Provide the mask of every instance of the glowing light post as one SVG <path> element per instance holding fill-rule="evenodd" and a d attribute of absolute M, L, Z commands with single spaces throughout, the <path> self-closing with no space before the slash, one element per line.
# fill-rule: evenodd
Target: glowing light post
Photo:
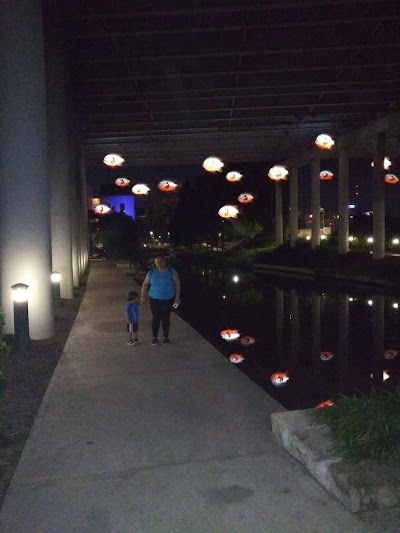
<path fill-rule="evenodd" d="M 25 351 L 29 346 L 30 339 L 29 334 L 28 302 L 28 290 L 29 286 L 23 283 L 18 283 L 11 286 L 14 309 L 14 346 L 17 351 Z"/>
<path fill-rule="evenodd" d="M 61 301 L 60 286 L 61 279 L 61 275 L 58 271 L 53 271 L 50 277 L 52 284 L 52 293 L 54 305 L 56 306 L 60 305 Z"/>
<path fill-rule="evenodd" d="M 338 254 L 346 254 L 349 250 L 349 215 L 348 211 L 349 189 L 349 161 L 347 153 L 344 149 L 340 148 L 339 153 L 339 213 L 338 236 Z"/>

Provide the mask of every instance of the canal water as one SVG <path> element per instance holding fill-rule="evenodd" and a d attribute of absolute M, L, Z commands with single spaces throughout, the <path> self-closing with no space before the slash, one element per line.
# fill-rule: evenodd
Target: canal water
<path fill-rule="evenodd" d="M 338 394 L 366 393 L 372 388 L 388 388 L 400 383 L 400 296 L 376 289 L 362 288 L 341 289 L 332 285 L 317 285 L 309 281 L 253 273 L 238 269 L 223 270 L 215 268 L 178 265 L 182 281 L 182 303 L 178 313 L 226 357 L 243 362 L 233 363 L 250 378 L 289 410 L 309 408 L 327 400 L 334 400 Z"/>

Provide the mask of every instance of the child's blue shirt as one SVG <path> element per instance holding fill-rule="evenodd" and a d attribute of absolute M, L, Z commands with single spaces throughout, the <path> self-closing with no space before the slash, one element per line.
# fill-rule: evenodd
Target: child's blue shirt
<path fill-rule="evenodd" d="M 125 309 L 128 316 L 128 322 L 134 324 L 138 324 L 139 322 L 139 314 L 140 316 L 139 304 L 136 302 L 128 302 L 126 305 Z"/>

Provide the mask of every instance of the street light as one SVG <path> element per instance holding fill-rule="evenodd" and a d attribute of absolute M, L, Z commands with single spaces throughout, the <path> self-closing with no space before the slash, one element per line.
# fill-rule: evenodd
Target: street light
<path fill-rule="evenodd" d="M 23 283 L 18 283 L 11 286 L 14 311 L 14 343 L 16 351 L 23 351 L 28 348 L 30 339 L 29 336 L 28 300 L 28 290 L 29 286 Z"/>

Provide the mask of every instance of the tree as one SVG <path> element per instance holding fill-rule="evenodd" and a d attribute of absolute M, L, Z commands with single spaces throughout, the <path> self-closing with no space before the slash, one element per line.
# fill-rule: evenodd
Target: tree
<path fill-rule="evenodd" d="M 100 217 L 98 224 L 98 238 L 102 243 L 109 257 L 128 259 L 136 253 L 138 245 L 137 226 L 136 222 L 129 216 L 123 213 L 111 213 Z"/>

